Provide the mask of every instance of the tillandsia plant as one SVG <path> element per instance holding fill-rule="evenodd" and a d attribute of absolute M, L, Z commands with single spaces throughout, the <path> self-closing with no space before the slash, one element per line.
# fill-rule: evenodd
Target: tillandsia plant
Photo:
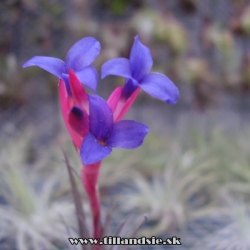
<path fill-rule="evenodd" d="M 98 188 L 98 179 L 99 171 L 102 160 L 112 152 L 112 148 L 120 148 L 133 149 L 142 145 L 143 141 L 149 130 L 147 126 L 141 123 L 131 120 L 121 120 L 125 115 L 135 100 L 141 88 L 152 96 L 164 101 L 169 104 L 175 104 L 179 96 L 179 91 L 169 78 L 162 74 L 158 73 L 150 73 L 153 63 L 149 49 L 141 43 L 137 35 L 131 50 L 129 59 L 123 58 L 112 59 L 102 65 L 101 73 L 103 78 L 109 75 L 117 75 L 125 78 L 125 84 L 116 88 L 111 94 L 107 101 L 97 95 L 87 94 L 83 85 L 84 85 L 95 91 L 97 86 L 98 78 L 96 69 L 91 64 L 96 58 L 100 52 L 101 47 L 99 42 L 94 38 L 90 37 L 84 38 L 79 41 L 72 46 L 67 55 L 65 62 L 56 58 L 40 56 L 35 56 L 25 63 L 22 67 L 37 66 L 53 74 L 59 78 L 59 92 L 61 109 L 64 122 L 82 162 L 81 175 L 82 183 L 88 195 L 90 202 L 93 218 L 93 237 L 100 238 L 101 234 L 100 211 L 100 204 Z"/>

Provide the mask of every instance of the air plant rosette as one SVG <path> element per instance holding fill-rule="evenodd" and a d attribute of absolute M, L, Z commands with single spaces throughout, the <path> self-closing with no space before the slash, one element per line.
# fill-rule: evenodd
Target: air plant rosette
<path fill-rule="evenodd" d="M 91 65 L 97 57 L 101 49 L 100 43 L 94 37 L 87 37 L 80 40 L 71 47 L 66 57 L 65 62 L 57 58 L 38 56 L 33 57 L 22 66 L 24 67 L 33 66 L 37 66 L 51 73 L 59 78 L 58 86 L 60 99 L 60 105 L 64 122 L 67 129 L 82 163 L 81 174 L 81 178 L 82 184 L 88 196 L 92 213 L 93 229 L 92 237 L 100 239 L 103 235 L 101 223 L 101 212 L 99 195 L 98 180 L 99 172 L 102 160 L 112 153 L 112 148 L 117 148 L 134 149 L 142 145 L 144 139 L 148 133 L 149 129 L 146 125 L 132 120 L 122 120 L 134 102 L 141 88 L 150 95 L 169 104 L 175 104 L 179 97 L 179 91 L 172 81 L 167 77 L 160 73 L 150 72 L 153 62 L 151 54 L 149 49 L 141 43 L 137 35 L 131 50 L 129 59 L 123 58 L 118 58 L 112 59 L 102 65 L 101 74 L 103 78 L 109 75 L 114 75 L 122 77 L 126 79 L 124 85 L 116 88 L 111 94 L 107 101 L 98 95 L 88 94 L 85 90 L 85 85 L 95 92 L 98 81 L 98 74 L 96 69 Z M 79 227 L 79 233 L 81 237 L 86 236 L 88 230 L 83 224 L 84 216 L 81 209 L 80 200 L 68 160 L 65 154 L 65 160 L 68 167 L 78 217 Z M 99 249 L 100 245 L 95 248 Z"/>

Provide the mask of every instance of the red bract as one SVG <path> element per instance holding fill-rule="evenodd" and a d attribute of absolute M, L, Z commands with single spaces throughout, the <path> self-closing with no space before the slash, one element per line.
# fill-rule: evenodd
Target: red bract
<path fill-rule="evenodd" d="M 94 238 L 100 237 L 100 204 L 97 183 L 101 161 L 110 154 L 115 147 L 131 149 L 139 147 L 142 143 L 149 130 L 144 124 L 129 120 L 120 121 L 132 104 L 139 92 L 139 88 L 125 101 L 121 96 L 121 89 L 117 88 L 111 96 L 109 104 L 102 98 L 97 95 L 87 95 L 83 87 L 74 72 L 70 69 L 69 74 L 69 85 L 71 94 L 67 91 L 66 84 L 61 80 L 59 83 L 59 90 L 60 100 L 63 118 L 67 129 L 78 152 L 81 158 L 83 166 L 81 172 L 82 183 L 89 197 L 93 218 Z M 113 109 L 115 112 L 115 120 L 114 118 Z"/>
<path fill-rule="evenodd" d="M 119 86 L 112 92 L 107 102 L 112 110 L 113 111 L 114 119 L 115 122 L 122 120 L 122 119 L 126 114 L 134 102 L 138 94 L 139 94 L 140 88 L 138 87 L 128 99 L 122 98 L 122 88 L 123 87 Z"/>
<path fill-rule="evenodd" d="M 81 144 L 84 137 L 88 132 L 89 128 L 88 127 L 88 112 L 89 107 L 88 96 L 82 85 L 72 70 L 69 70 L 69 78 L 70 88 L 73 95 L 69 95 L 64 82 L 61 78 L 59 81 L 59 93 L 60 103 L 63 119 L 66 127 L 77 150 L 81 147 Z M 81 128 L 79 128 L 79 124 L 81 124 Z"/>
<path fill-rule="evenodd" d="M 69 72 L 69 79 L 70 87 L 72 95 L 69 95 L 65 85 L 64 81 L 60 79 L 59 84 L 59 91 L 60 103 L 63 119 L 66 127 L 69 133 L 78 153 L 85 135 L 89 132 L 89 101 L 88 96 L 82 85 L 75 74 L 71 69 Z M 97 162 L 98 163 L 87 165 L 82 167 L 81 171 L 81 175 L 82 183 L 86 191 L 90 201 L 91 209 L 93 217 L 93 235 L 96 239 L 100 237 L 100 205 L 98 187 L 97 185 L 100 165 L 101 165 L 101 161 Z"/>

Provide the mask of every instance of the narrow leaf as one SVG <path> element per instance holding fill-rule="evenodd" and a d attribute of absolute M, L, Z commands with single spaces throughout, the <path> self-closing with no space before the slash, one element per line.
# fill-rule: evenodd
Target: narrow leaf
<path fill-rule="evenodd" d="M 131 228 L 131 224 L 133 224 L 134 218 L 135 217 L 131 217 L 124 222 L 122 223 L 117 232 L 117 236 L 122 237 L 122 238 L 125 237 L 134 238 L 136 235 L 141 226 L 147 221 L 147 217 L 148 216 L 144 215 L 143 220 L 141 220 L 139 224 L 133 230 Z M 122 246 L 115 246 L 110 249 L 113 250 L 119 250 L 123 249 L 124 250 L 128 250 L 128 248 L 129 246 L 124 245 Z M 127 235 L 127 232 L 131 231 L 132 230 L 132 232 L 130 235 Z"/>
<path fill-rule="evenodd" d="M 69 227 L 65 221 L 62 214 L 59 214 L 60 219 L 61 217 L 62 222 L 64 225 L 65 226 L 68 238 L 72 238 L 72 236 L 70 232 L 70 228 Z M 70 242 L 67 242 L 68 247 L 70 250 L 74 250 L 78 248 L 74 245 L 74 247 L 71 243 L 70 245 Z"/>
<path fill-rule="evenodd" d="M 101 231 L 101 236 L 103 237 L 107 236 L 108 228 L 109 228 L 112 216 L 112 214 L 117 206 L 116 207 L 115 205 L 110 208 L 112 209 L 109 209 L 107 214 L 103 225 Z"/>
<path fill-rule="evenodd" d="M 88 238 L 89 237 L 89 233 L 86 226 L 85 217 L 82 205 L 81 200 L 80 194 L 78 189 L 72 172 L 72 168 L 70 164 L 66 155 L 65 151 L 63 149 L 63 153 L 69 176 L 70 181 L 75 205 L 77 217 L 78 222 L 79 232 L 80 237 L 84 238 Z M 89 249 L 89 246 L 86 245 L 86 249 Z M 83 245 L 82 248 L 82 250 L 84 250 L 85 249 Z"/>

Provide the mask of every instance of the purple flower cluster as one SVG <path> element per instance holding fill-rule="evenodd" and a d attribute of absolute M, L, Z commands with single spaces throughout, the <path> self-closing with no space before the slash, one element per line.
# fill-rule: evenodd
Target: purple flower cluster
<path fill-rule="evenodd" d="M 59 78 L 59 92 L 62 112 L 65 124 L 81 158 L 82 162 L 85 166 L 98 163 L 111 153 L 113 147 L 132 149 L 139 147 L 142 143 L 149 130 L 146 125 L 130 120 L 121 120 L 134 101 L 138 93 L 140 88 L 152 96 L 171 104 L 175 104 L 179 96 L 179 91 L 172 81 L 163 74 L 150 72 L 153 62 L 149 49 L 140 42 L 137 35 L 131 50 L 129 59 L 123 58 L 112 59 L 102 65 L 102 78 L 111 75 L 115 75 L 123 77 L 126 79 L 123 87 L 119 87 L 112 93 L 107 101 L 97 95 L 88 95 L 85 91 L 81 83 L 95 91 L 98 83 L 98 77 L 96 69 L 91 65 L 100 52 L 101 48 L 100 44 L 96 39 L 91 37 L 83 38 L 72 46 L 67 55 L 65 62 L 57 58 L 38 56 L 33 57 L 22 66 L 24 67 L 33 66 L 37 66 L 51 73 Z"/>

